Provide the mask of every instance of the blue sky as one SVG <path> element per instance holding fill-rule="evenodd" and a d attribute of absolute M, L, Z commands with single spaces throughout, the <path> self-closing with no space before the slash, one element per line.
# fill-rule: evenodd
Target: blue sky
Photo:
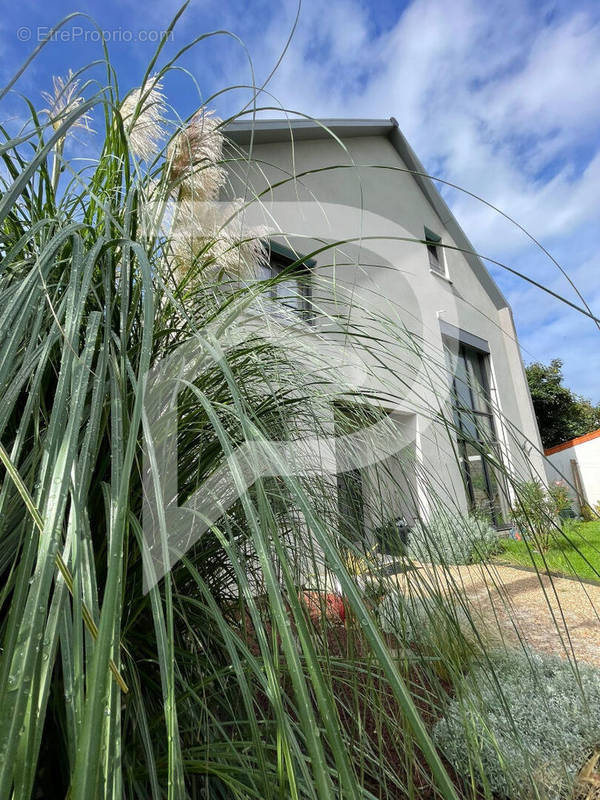
<path fill-rule="evenodd" d="M 542 0 L 413 0 L 399 3 L 388 0 L 304 0 L 290 47 L 268 86 L 276 104 L 314 116 L 395 117 L 430 172 L 465 187 L 508 212 L 546 246 L 574 280 L 597 316 L 600 312 L 600 5 L 596 2 L 546 2 Z M 291 0 L 192 0 L 164 54 L 172 54 L 194 37 L 212 30 L 226 30 L 239 39 L 223 34 L 204 40 L 181 60 L 187 72 L 172 73 L 167 84 L 168 98 L 179 115 L 185 118 L 207 98 L 224 87 L 251 83 L 250 55 L 258 84 L 269 74 L 281 54 L 296 18 L 297 4 Z M 47 28 L 73 10 L 91 15 L 102 29 L 113 32 L 110 51 L 124 91 L 138 84 L 154 45 L 139 38 L 153 39 L 179 7 L 179 0 L 54 0 L 40 5 L 39 0 L 6 4 L 0 25 L 2 84 L 11 76 Z M 499 268 L 491 270 L 512 305 L 526 362 L 563 357 L 567 384 L 577 391 L 600 402 L 600 333 L 594 323 Z M 521 234 L 488 209 L 458 193 L 444 194 L 478 251 L 506 263 L 573 300 L 574 294 L 556 268 Z M 101 56 L 100 45 L 91 39 L 92 22 L 83 18 L 69 23 L 70 41 L 52 41 L 21 79 L 16 89 L 35 100 L 54 75 L 76 69 Z M 212 104 L 222 116 L 235 113 L 248 98 L 247 89 L 224 92 Z M 16 96 L 6 100 L 0 118 L 17 120 L 22 109 Z"/>

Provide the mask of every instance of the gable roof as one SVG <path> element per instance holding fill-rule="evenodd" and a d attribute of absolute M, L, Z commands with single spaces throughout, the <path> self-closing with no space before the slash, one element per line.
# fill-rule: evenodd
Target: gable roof
<path fill-rule="evenodd" d="M 235 144 L 245 146 L 297 140 L 331 139 L 332 133 L 341 140 L 357 137 L 382 136 L 388 139 L 414 178 L 422 192 L 463 255 L 497 308 L 509 307 L 508 302 L 491 276 L 481 258 L 476 255 L 474 248 L 435 185 L 401 131 L 394 117 L 387 119 L 324 119 L 320 120 L 298 119 L 268 119 L 236 120 L 229 123 L 222 128 L 225 137 Z"/>

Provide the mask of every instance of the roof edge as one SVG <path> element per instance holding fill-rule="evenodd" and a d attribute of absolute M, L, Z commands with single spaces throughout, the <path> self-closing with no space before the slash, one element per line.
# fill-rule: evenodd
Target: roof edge
<path fill-rule="evenodd" d="M 599 429 L 572 439 L 544 450 L 544 455 L 547 456 L 557 453 L 600 437 L 600 429 Z"/>
<path fill-rule="evenodd" d="M 434 180 L 428 173 L 396 123 L 390 132 L 388 138 L 406 165 L 411 171 L 415 180 L 467 261 L 478 276 L 482 284 L 498 308 L 510 307 L 506 298 L 489 272 L 483 260 L 478 254 L 471 242 L 437 188 Z"/>
<path fill-rule="evenodd" d="M 392 117 L 388 119 L 315 119 L 303 118 L 234 120 L 222 127 L 223 134 L 234 143 L 240 145 L 281 142 L 292 139 L 303 140 L 331 138 L 332 134 L 341 139 L 362 136 L 386 136 L 410 172 L 428 201 L 498 309 L 510 308 L 508 302 L 437 188 L 434 178 L 430 177 L 402 132 L 396 119 Z"/>
<path fill-rule="evenodd" d="M 332 134 L 346 138 L 375 135 L 386 135 L 395 127 L 391 119 L 310 119 L 306 118 L 258 119 L 234 120 L 223 126 L 222 130 L 225 137 L 238 144 L 249 144 L 251 140 L 257 143 L 265 142 L 284 141 L 288 138 L 302 139 L 331 138 Z"/>

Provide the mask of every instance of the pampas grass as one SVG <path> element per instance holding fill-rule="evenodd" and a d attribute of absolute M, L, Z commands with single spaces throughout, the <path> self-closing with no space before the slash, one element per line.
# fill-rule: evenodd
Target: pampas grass
<path fill-rule="evenodd" d="M 162 82 L 154 75 L 144 86 L 135 89 L 130 92 L 121 105 L 120 113 L 129 141 L 129 148 L 132 155 L 143 161 L 152 161 L 159 150 L 159 143 L 164 138 L 166 131 L 164 125 L 166 113 L 165 99 Z"/>
<path fill-rule="evenodd" d="M 42 97 L 48 103 L 47 107 L 41 109 L 40 113 L 46 114 L 54 130 L 58 130 L 67 115 L 71 112 L 80 107 L 85 99 L 79 94 L 80 86 L 80 81 L 74 78 L 73 71 L 69 70 L 66 77 L 53 76 L 53 92 L 42 91 Z M 83 113 L 71 126 L 69 130 L 72 131 L 78 127 L 89 131 L 91 118 L 90 113 Z"/>
<path fill-rule="evenodd" d="M 175 191 L 180 200 L 200 202 L 215 200 L 226 179 L 225 170 L 221 163 L 223 154 L 223 137 L 221 131 L 222 121 L 203 107 L 193 115 L 188 124 L 183 127 L 171 141 L 167 150 L 168 183 Z"/>

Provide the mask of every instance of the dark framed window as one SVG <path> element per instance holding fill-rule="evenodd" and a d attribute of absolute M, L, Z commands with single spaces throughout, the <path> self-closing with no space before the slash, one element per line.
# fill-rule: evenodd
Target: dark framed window
<path fill-rule="evenodd" d="M 311 306 L 311 270 L 314 266 L 314 261 L 310 259 L 300 262 L 300 257 L 285 248 L 271 244 L 269 262 L 261 267 L 260 279 L 265 280 L 273 278 L 279 278 L 269 287 L 269 296 L 287 308 L 297 312 L 306 321 L 310 321 L 312 317 Z"/>
<path fill-rule="evenodd" d="M 357 434 L 365 424 L 365 420 L 361 414 L 361 406 L 350 402 L 335 402 L 332 407 L 336 441 L 337 483 L 337 500 L 340 532 L 345 539 L 352 542 L 362 542 L 365 538 L 365 518 L 363 477 L 362 470 L 353 466 L 351 455 L 347 448 L 346 437 L 350 434 Z"/>
<path fill-rule="evenodd" d="M 441 243 L 442 242 L 441 237 L 436 234 L 426 227 L 424 228 L 425 236 L 425 241 L 427 249 L 430 268 L 434 271 L 444 275 L 446 274 L 443 250 Z"/>
<path fill-rule="evenodd" d="M 365 535 L 365 523 L 363 477 L 360 469 L 355 468 L 337 474 L 338 509 L 340 520 L 340 532 L 349 541 L 363 542 Z"/>
<path fill-rule="evenodd" d="M 505 483 L 498 467 L 501 463 L 501 451 L 497 436 L 490 396 L 488 355 L 462 343 L 458 347 L 458 353 L 452 381 L 454 413 L 461 466 L 471 508 L 488 514 L 496 527 L 502 527 L 507 495 Z"/>

